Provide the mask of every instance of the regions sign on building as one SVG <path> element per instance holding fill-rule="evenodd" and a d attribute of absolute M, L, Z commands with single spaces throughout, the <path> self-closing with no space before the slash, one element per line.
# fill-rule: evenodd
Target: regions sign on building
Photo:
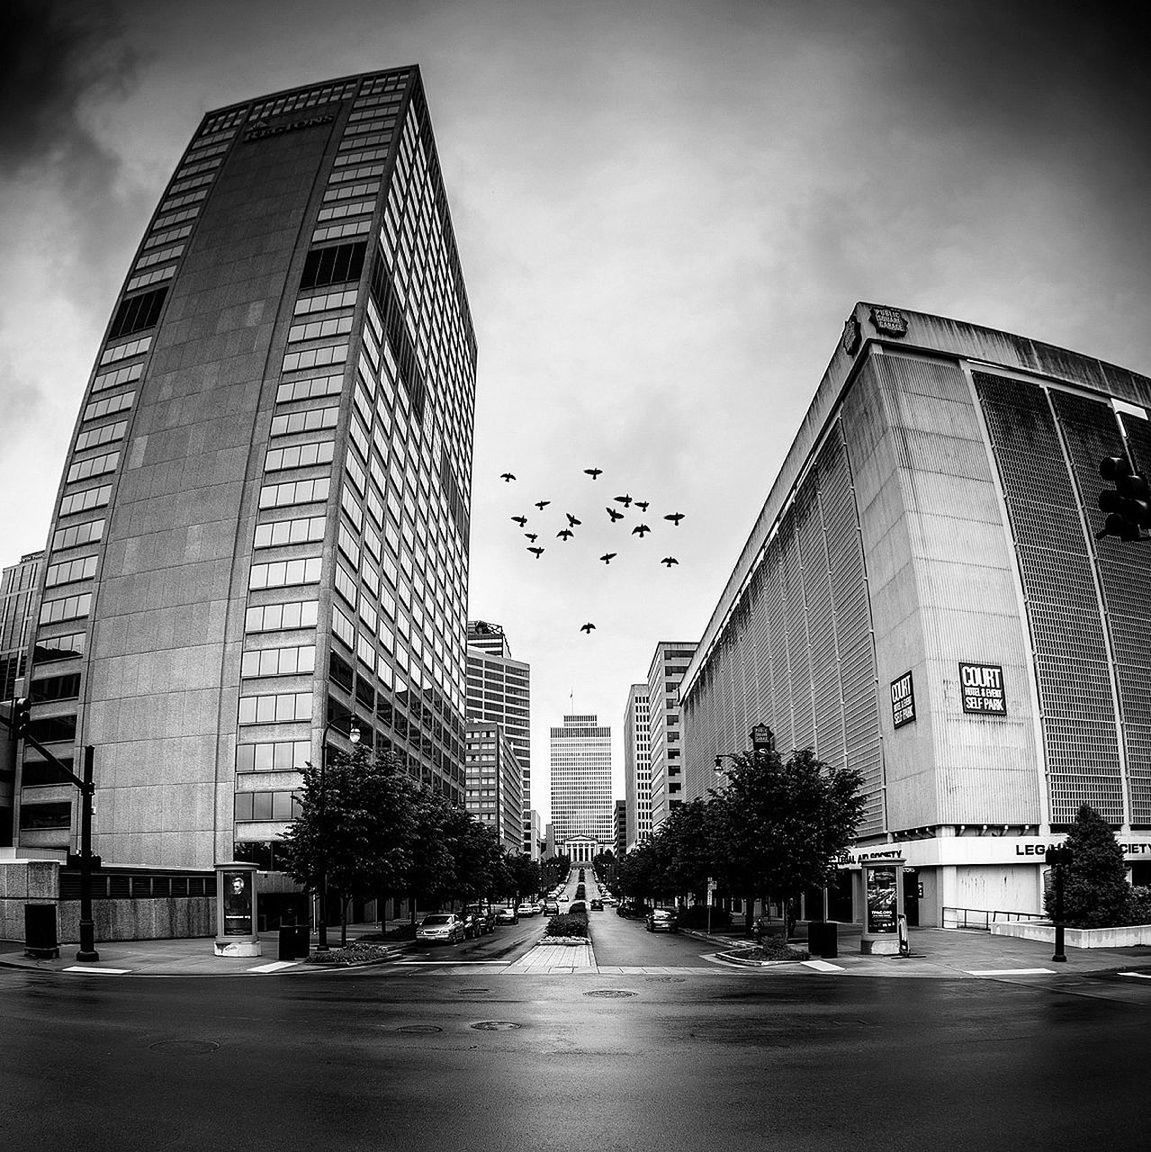
<path fill-rule="evenodd" d="M 1002 666 L 960 663 L 959 667 L 962 696 L 962 707 L 964 712 L 999 715 L 1006 715 L 1006 708 Z"/>

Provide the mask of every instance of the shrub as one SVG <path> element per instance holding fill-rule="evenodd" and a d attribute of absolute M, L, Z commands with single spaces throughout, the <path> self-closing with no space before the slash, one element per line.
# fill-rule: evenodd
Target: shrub
<path fill-rule="evenodd" d="M 709 910 L 706 905 L 694 905 L 687 908 L 681 909 L 679 913 L 678 922 L 681 927 L 702 930 L 707 930 L 709 922 L 708 914 Z M 732 919 L 729 910 L 714 906 L 711 910 L 710 926 L 713 931 L 724 931 L 730 928 Z"/>
<path fill-rule="evenodd" d="M 1151 887 L 1134 887 L 1130 894 L 1130 909 L 1129 922 L 1133 924 L 1151 924 Z"/>
<path fill-rule="evenodd" d="M 546 932 L 546 936 L 557 937 L 588 937 L 588 920 L 586 915 L 573 915 L 569 913 L 555 916 L 549 920 Z"/>
<path fill-rule="evenodd" d="M 569 905 L 568 915 L 578 915 L 583 917 L 586 923 L 587 915 L 587 911 L 586 904 L 582 901 L 576 901 Z"/>
<path fill-rule="evenodd" d="M 766 936 L 761 939 L 759 947 L 763 959 L 774 960 L 805 960 L 810 958 L 810 954 L 804 949 L 788 945 L 784 939 L 778 936 Z"/>

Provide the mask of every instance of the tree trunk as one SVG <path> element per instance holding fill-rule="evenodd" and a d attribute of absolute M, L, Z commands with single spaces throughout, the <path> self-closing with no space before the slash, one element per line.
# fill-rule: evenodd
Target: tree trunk
<path fill-rule="evenodd" d="M 754 914 L 755 896 L 749 896 L 745 898 L 745 933 L 749 938 L 754 938 Z"/>
<path fill-rule="evenodd" d="M 342 891 L 340 897 L 341 931 L 341 947 L 347 947 L 348 908 L 348 899 Z"/>

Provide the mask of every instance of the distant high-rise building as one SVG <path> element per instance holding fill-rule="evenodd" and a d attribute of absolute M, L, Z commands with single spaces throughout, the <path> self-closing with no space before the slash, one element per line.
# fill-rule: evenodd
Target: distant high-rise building
<path fill-rule="evenodd" d="M 0 571 L 0 703 L 11 704 L 15 698 L 30 694 L 25 678 L 29 640 L 38 610 L 38 591 L 44 551 L 25 554 L 17 563 Z M 15 746 L 6 727 L 0 726 L 0 847 L 12 846 L 15 782 Z M 45 653 L 41 665 L 48 666 L 53 663 L 50 653 Z M 74 655 L 70 650 L 64 658 Z"/>
<path fill-rule="evenodd" d="M 543 852 L 541 845 L 543 837 L 540 813 L 534 809 L 530 809 L 528 819 L 528 824 L 530 829 L 531 847 L 530 855 L 532 859 L 537 861 L 541 859 Z M 530 854 L 525 846 L 524 855 Z"/>
<path fill-rule="evenodd" d="M 665 642 L 658 643 L 650 665 L 648 682 L 651 779 L 651 825 L 653 831 L 659 828 L 671 810 L 683 800 L 683 767 L 680 720 L 679 685 L 694 655 L 696 646 L 694 642 Z"/>
<path fill-rule="evenodd" d="M 600 726 L 596 714 L 564 715 L 562 726 L 550 728 L 551 808 L 555 842 L 558 848 L 576 836 L 591 837 L 606 848 L 614 841 L 614 813 L 611 780 L 611 726 Z"/>
<path fill-rule="evenodd" d="M 617 799 L 615 803 L 614 816 L 615 836 L 613 848 L 613 852 L 617 859 L 622 859 L 627 849 L 627 807 L 626 800 Z"/>
<path fill-rule="evenodd" d="M 521 770 L 512 745 L 500 725 L 469 721 L 467 725 L 466 778 L 466 809 L 471 815 L 493 830 L 505 851 L 520 852 L 522 837 L 522 803 L 520 791 Z"/>
<path fill-rule="evenodd" d="M 319 762 L 324 742 L 344 747 L 353 720 L 369 745 L 402 753 L 411 772 L 463 804 L 466 600 L 476 344 L 420 73 L 414 67 L 364 74 L 287 91 L 207 113 L 176 168 L 132 261 L 85 391 L 53 514 L 32 676 L 44 688 L 32 715 L 35 733 L 65 760 L 82 744 L 96 747 L 95 848 L 108 863 L 205 867 L 237 855 L 274 866 L 274 843 L 292 816 L 304 761 Z M 41 796 L 33 782 L 34 754 L 26 753 L 19 797 L 19 843 L 62 852 L 76 842 L 73 796 Z M 44 676 L 45 656 L 73 650 Z"/>
<path fill-rule="evenodd" d="M 625 850 L 635 847 L 651 836 L 651 764 L 650 719 L 648 688 L 647 683 L 636 683 L 630 687 L 624 722 L 625 793 L 626 821 Z"/>
<path fill-rule="evenodd" d="M 466 710 L 468 719 L 486 723 L 498 723 L 504 731 L 514 750 L 521 769 L 522 823 L 522 853 L 529 855 L 533 852 L 534 837 L 531 825 L 530 665 L 513 659 L 507 638 L 501 626 L 483 621 L 469 621 L 467 627 L 467 669 Z"/>

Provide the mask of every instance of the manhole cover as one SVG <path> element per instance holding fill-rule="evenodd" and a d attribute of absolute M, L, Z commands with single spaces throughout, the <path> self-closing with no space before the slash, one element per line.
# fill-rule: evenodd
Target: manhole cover
<path fill-rule="evenodd" d="M 484 1021 L 471 1024 L 471 1028 L 478 1030 L 503 1031 L 519 1029 L 520 1025 L 512 1022 L 502 1021 Z"/>
<path fill-rule="evenodd" d="M 148 1046 L 153 1050 L 197 1054 L 203 1054 L 218 1050 L 219 1044 L 215 1042 L 192 1040 L 168 1040 L 154 1043 Z"/>
<path fill-rule="evenodd" d="M 400 1027 L 398 1031 L 402 1033 L 417 1034 L 427 1034 L 438 1033 L 442 1031 L 441 1027 L 433 1025 L 412 1025 Z"/>
<path fill-rule="evenodd" d="M 584 993 L 586 996 L 598 998 L 624 998 L 637 996 L 637 992 L 623 990 L 611 989 L 595 990 Z"/>

